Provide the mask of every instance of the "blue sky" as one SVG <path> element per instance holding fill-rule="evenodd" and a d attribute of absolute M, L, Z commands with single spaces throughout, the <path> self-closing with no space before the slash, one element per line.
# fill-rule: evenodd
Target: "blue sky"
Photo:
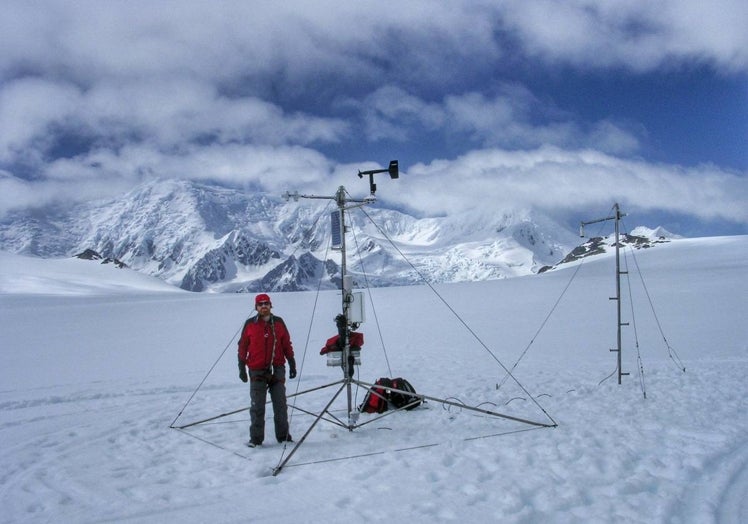
<path fill-rule="evenodd" d="M 181 177 L 279 193 L 288 189 L 329 194 L 342 183 L 352 191 L 367 190 L 354 174 L 399 159 L 402 175 L 395 189 L 382 180 L 377 193 L 383 203 L 422 215 L 467 212 L 479 205 L 498 212 L 531 207 L 568 224 L 605 214 L 616 200 L 630 216 L 631 225 L 663 226 L 686 236 L 748 233 L 748 9 L 745 1 L 496 1 L 442 2 L 208 2 L 6 1 L 0 27 L 0 213 L 31 206 L 113 196 L 153 177 Z"/>

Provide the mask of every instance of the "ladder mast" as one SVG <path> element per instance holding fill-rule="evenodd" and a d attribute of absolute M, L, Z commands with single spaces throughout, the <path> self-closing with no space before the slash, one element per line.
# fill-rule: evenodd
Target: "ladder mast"
<path fill-rule="evenodd" d="M 629 324 L 622 322 L 621 279 L 621 275 L 627 273 L 620 270 L 620 219 L 627 214 L 621 214 L 619 204 L 615 203 L 613 207 L 615 215 L 595 220 L 581 222 L 580 232 L 580 236 L 584 238 L 584 226 L 609 220 L 613 220 L 615 225 L 615 247 L 616 269 L 616 296 L 609 299 L 617 301 L 617 343 L 616 348 L 609 351 L 617 353 L 617 372 L 618 384 L 622 384 L 622 376 L 629 375 L 628 371 L 625 374 L 622 370 L 622 327 Z"/>

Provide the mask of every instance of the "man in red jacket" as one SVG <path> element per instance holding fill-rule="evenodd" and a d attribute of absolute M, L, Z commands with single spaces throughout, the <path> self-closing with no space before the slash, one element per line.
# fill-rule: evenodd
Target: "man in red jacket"
<path fill-rule="evenodd" d="M 275 435 L 279 443 L 293 441 L 289 432 L 285 385 L 285 361 L 289 362 L 289 378 L 296 378 L 296 366 L 293 349 L 289 333 L 282 318 L 271 314 L 272 303 L 268 294 L 258 294 L 255 298 L 255 309 L 258 313 L 245 322 L 238 344 L 238 355 L 239 375 L 242 382 L 250 381 L 251 415 L 249 447 L 261 445 L 264 439 L 265 409 L 267 393 L 269 389 L 273 407 Z"/>

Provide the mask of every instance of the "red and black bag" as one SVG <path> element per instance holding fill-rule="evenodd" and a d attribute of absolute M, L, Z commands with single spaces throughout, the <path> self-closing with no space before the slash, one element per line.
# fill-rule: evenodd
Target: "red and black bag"
<path fill-rule="evenodd" d="M 360 412 L 371 413 L 382 413 L 388 409 L 390 393 L 389 389 L 392 385 L 392 380 L 388 378 L 383 377 L 376 380 L 375 386 L 371 387 L 367 393 L 362 404 L 358 407 Z"/>
<path fill-rule="evenodd" d="M 413 409 L 422 403 L 422 399 L 415 394 L 416 392 L 413 386 L 404 378 L 399 377 L 391 380 L 391 387 L 400 391 L 391 391 L 390 394 L 389 399 L 395 408 L 405 408 L 407 411 Z"/>

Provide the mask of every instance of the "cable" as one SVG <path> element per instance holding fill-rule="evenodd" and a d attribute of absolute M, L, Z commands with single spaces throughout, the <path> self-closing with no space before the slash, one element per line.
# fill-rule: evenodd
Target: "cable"
<path fill-rule="evenodd" d="M 356 251 L 358 254 L 358 258 L 362 273 L 364 277 L 366 287 L 369 291 L 369 298 L 375 320 L 376 327 L 378 332 L 379 338 L 382 345 L 383 352 L 389 375 L 389 376 L 393 376 L 388 356 L 376 310 L 373 300 L 370 283 L 364 266 L 363 259 L 360 254 L 361 252 L 356 233 L 353 227 L 351 229 L 353 233 L 354 241 L 356 245 Z"/>
<path fill-rule="evenodd" d="M 632 325 L 634 330 L 635 342 L 635 346 L 637 354 L 637 360 L 639 371 L 640 386 L 645 400 L 647 398 L 647 394 L 644 379 L 644 375 L 643 362 L 641 356 L 640 347 L 636 322 L 635 312 L 633 304 L 633 296 L 631 286 L 631 280 L 629 275 L 628 260 L 625 254 L 626 252 L 624 249 L 624 262 L 626 277 L 626 281 L 629 294 L 629 300 L 631 311 Z M 633 249 L 629 246 L 632 252 L 633 257 Z"/>
<path fill-rule="evenodd" d="M 543 329 L 550 318 L 553 314 L 568 290 L 581 268 L 584 262 L 584 258 L 583 257 L 575 269 L 571 277 L 562 292 L 537 330 L 512 367 L 511 370 L 513 372 L 530 348 Z M 505 375 L 501 382 L 498 384 L 497 389 L 501 388 L 507 380 L 509 375 Z"/>
<path fill-rule="evenodd" d="M 287 468 L 304 466 L 363 458 L 379 455 L 402 452 L 441 446 L 444 443 L 429 443 L 427 444 L 417 445 L 390 450 L 376 451 L 365 453 L 311 461 L 301 463 L 289 464 L 285 466 Z M 460 439 L 463 442 L 468 442 L 476 440 L 506 436 L 519 433 L 541 429 L 537 427 L 525 428 L 497 433 L 472 437 L 468 437 Z M 383 429 L 391 429 L 389 428 L 380 428 Z"/>
<path fill-rule="evenodd" d="M 665 335 L 661 324 L 657 314 L 651 297 L 636 257 L 632 251 L 632 257 L 636 266 L 644 290 L 659 331 L 668 351 L 669 356 L 672 361 L 681 371 L 685 373 L 686 369 L 680 358 L 674 348 L 671 347 Z"/>
<path fill-rule="evenodd" d="M 199 441 L 213 446 L 224 451 L 226 451 L 243 459 L 249 461 L 252 460 L 248 457 L 214 442 L 203 438 L 193 434 L 181 428 L 174 428 L 182 433 Z"/>
<path fill-rule="evenodd" d="M 362 211 L 370 221 L 414 271 L 425 283 L 435 295 L 463 326 L 479 344 L 498 364 L 513 380 L 517 385 L 523 391 L 530 397 L 538 408 L 556 425 L 556 422 L 519 381 L 513 376 L 511 372 L 488 347 L 457 312 L 450 305 L 434 287 L 414 265 L 410 261 L 402 252 L 387 234 L 371 217 L 366 211 L 361 208 Z"/>
<path fill-rule="evenodd" d="M 174 425 L 181 415 L 186 408 L 190 403 L 220 360 L 222 359 L 225 353 L 236 338 L 242 328 L 241 328 L 235 332 L 231 339 L 203 378 L 197 387 L 193 392 L 187 401 L 181 409 L 178 414 L 172 422 L 169 428 L 174 428 Z"/>
<path fill-rule="evenodd" d="M 618 369 L 617 365 L 616 367 L 611 374 L 602 379 L 598 384 L 598 386 L 602 385 L 602 384 L 616 374 L 618 370 Z"/>
<path fill-rule="evenodd" d="M 300 365 L 298 370 L 296 386 L 294 396 L 297 396 L 301 385 L 301 379 L 303 375 L 303 370 L 308 348 L 311 338 L 311 333 L 318 304 L 321 291 L 322 283 L 324 272 L 321 272 L 320 277 L 317 283 L 317 288 L 316 292 L 308 329 Z M 287 445 L 287 442 L 284 442 L 280 458 L 278 464 L 280 465 L 284 459 Z M 296 410 L 292 409 L 288 419 L 288 424 L 290 428 Z M 318 222 L 321 216 L 326 212 L 331 202 L 328 203 L 315 221 L 314 226 Z M 327 256 L 329 252 L 331 241 L 327 244 L 323 260 L 327 260 Z"/>
<path fill-rule="evenodd" d="M 311 333 L 321 290 L 322 280 L 322 276 L 320 276 L 318 283 L 308 329 L 301 361 L 301 365 L 298 371 L 298 379 L 296 386 L 296 393 L 297 395 L 300 386 L 301 378 L 309 344 L 311 337 Z M 329 243 L 328 248 L 325 253 L 325 260 L 329 251 Z"/>
<path fill-rule="evenodd" d="M 324 209 L 319 214 L 312 225 L 308 228 L 305 231 L 300 242 L 298 242 L 294 250 L 289 257 L 294 257 L 297 252 L 303 245 L 304 240 L 310 241 L 309 240 L 312 236 L 312 234 L 316 229 L 317 224 L 322 217 L 325 213 L 331 204 L 331 201 L 328 202 Z"/>
<path fill-rule="evenodd" d="M 546 324 L 557 308 L 579 272 L 587 257 L 581 257 L 578 264 L 568 282 L 552 307 L 540 325 L 540 326 L 530 340 L 510 370 L 513 372 L 524 357 L 541 332 L 544 328 Z M 497 390 L 502 388 L 509 376 L 507 374 L 497 386 Z M 600 224 L 598 232 L 598 236 L 601 236 L 602 230 L 605 224 Z"/>

